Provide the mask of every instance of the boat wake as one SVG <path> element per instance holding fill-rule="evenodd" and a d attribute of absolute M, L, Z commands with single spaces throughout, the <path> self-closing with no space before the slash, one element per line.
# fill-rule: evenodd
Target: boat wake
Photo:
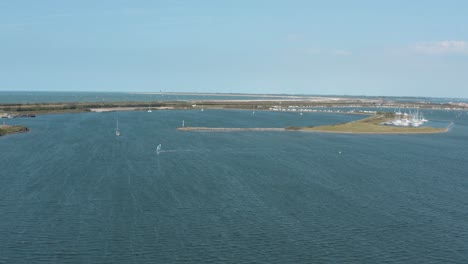
<path fill-rule="evenodd" d="M 162 153 L 170 153 L 191 152 L 201 153 L 210 152 L 216 152 L 220 151 L 229 152 L 234 152 L 245 151 L 249 152 L 261 150 L 279 150 L 276 146 L 276 148 L 272 147 L 264 148 L 222 148 L 202 149 L 177 149 L 163 150 L 161 144 L 159 144 L 156 149 L 156 154 L 158 155 Z M 285 150 L 289 150 L 296 149 L 298 148 L 294 148 L 288 147 L 283 149 Z"/>
<path fill-rule="evenodd" d="M 180 150 L 161 150 L 157 151 L 157 154 L 162 153 L 180 152 L 193 152 L 196 150 L 188 149 L 182 149 Z"/>
<path fill-rule="evenodd" d="M 455 123 L 453 122 L 452 122 L 448 125 L 447 130 L 450 131 L 451 131 L 451 130 L 453 127 Z"/>
<path fill-rule="evenodd" d="M 179 152 L 192 152 L 196 150 L 191 149 L 180 149 L 166 150 L 162 150 L 162 144 L 159 144 L 156 149 L 156 154 L 159 155 L 160 153 L 164 153 Z"/>

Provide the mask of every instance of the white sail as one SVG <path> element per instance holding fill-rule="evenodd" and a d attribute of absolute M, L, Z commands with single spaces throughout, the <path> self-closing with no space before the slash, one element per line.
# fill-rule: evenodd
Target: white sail
<path fill-rule="evenodd" d="M 116 132 L 115 130 L 116 136 L 120 136 L 120 132 L 118 126 L 118 119 L 116 122 Z"/>
<path fill-rule="evenodd" d="M 162 146 L 163 145 L 159 144 L 156 149 L 157 156 L 158 154 L 159 156 L 159 154 L 161 151 Z"/>

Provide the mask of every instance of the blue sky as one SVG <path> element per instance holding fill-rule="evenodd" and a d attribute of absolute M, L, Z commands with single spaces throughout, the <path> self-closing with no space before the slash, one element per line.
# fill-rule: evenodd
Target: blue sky
<path fill-rule="evenodd" d="M 382 1 L 244 0 L 185 0 L 136 1 L 110 0 L 50 1 L 0 0 L 0 90 L 131 91 L 273 93 L 355 95 L 396 95 L 407 96 L 468 97 L 468 1 Z"/>

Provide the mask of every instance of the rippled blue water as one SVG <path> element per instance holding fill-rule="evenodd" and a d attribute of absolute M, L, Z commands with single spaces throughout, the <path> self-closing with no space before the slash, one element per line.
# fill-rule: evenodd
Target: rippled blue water
<path fill-rule="evenodd" d="M 174 130 L 184 121 L 189 126 L 280 127 L 291 125 L 316 125 L 354 120 L 361 116 L 314 113 L 292 113 L 206 110 L 201 111 L 172 111 L 93 113 L 46 115 L 30 118 L 8 120 L 26 125 L 32 129 L 27 133 L 0 137 L 0 263 L 327 263 L 468 263 L 468 115 L 464 112 L 435 111 L 426 117 L 435 123 L 446 124 L 455 118 L 456 124 L 449 133 L 429 135 L 346 135 L 296 132 L 187 132 Z M 114 133 L 117 118 L 122 134 L 118 139 Z M 161 143 L 164 151 L 156 156 L 155 147 Z"/>

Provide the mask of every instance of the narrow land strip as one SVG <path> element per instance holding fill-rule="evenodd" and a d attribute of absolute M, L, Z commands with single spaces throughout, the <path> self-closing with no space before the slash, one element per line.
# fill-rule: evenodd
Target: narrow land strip
<path fill-rule="evenodd" d="M 178 130 L 187 131 L 200 131 L 223 132 L 252 131 L 278 131 L 285 132 L 283 131 L 310 132 L 330 133 L 351 134 L 424 134 L 443 133 L 448 132 L 451 125 L 445 128 L 425 127 L 400 127 L 384 125 L 381 124 L 396 117 L 392 114 L 387 114 L 385 115 L 376 115 L 359 120 L 341 124 L 320 126 L 302 127 L 271 128 L 226 128 L 204 127 L 184 127 L 178 128 Z"/>
<path fill-rule="evenodd" d="M 221 132 L 225 132 L 244 131 L 288 131 L 284 128 L 224 128 L 206 127 L 181 127 L 176 129 L 186 131 L 204 131 Z"/>

